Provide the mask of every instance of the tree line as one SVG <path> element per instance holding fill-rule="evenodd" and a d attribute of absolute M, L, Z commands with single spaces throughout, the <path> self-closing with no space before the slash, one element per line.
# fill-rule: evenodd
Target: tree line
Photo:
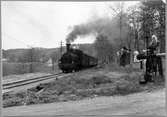
<path fill-rule="evenodd" d="M 145 1 L 142 1 L 138 4 L 134 6 L 129 7 L 126 12 L 123 12 L 119 10 L 118 13 L 115 18 L 117 18 L 117 22 L 115 32 L 119 32 L 120 27 L 122 31 L 122 32 L 117 34 L 118 36 L 113 39 L 114 38 L 112 37 L 116 35 L 107 35 L 104 32 L 98 35 L 95 42 L 94 47 L 95 45 L 96 54 L 97 58 L 103 63 L 109 63 L 114 61 L 112 60 L 115 60 L 117 51 L 124 46 L 133 51 L 136 50 L 140 51 L 147 48 L 153 34 L 157 36 L 160 42 L 160 52 L 165 52 L 165 3 L 160 0 L 156 1 L 149 0 Z M 121 34 L 123 35 L 121 37 L 120 33 Z"/>

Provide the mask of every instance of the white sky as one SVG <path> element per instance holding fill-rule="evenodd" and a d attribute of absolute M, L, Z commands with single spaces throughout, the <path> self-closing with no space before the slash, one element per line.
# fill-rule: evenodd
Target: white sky
<path fill-rule="evenodd" d="M 110 5 L 114 5 L 115 4 L 112 4 L 117 2 L 30 2 L 2 1 L 2 43 L 2 48 L 4 49 L 19 48 L 27 48 L 27 45 L 31 45 L 31 46 L 35 47 L 54 48 L 60 46 L 60 41 L 62 40 L 65 44 L 65 40 L 67 35 L 71 29 L 70 27 L 71 27 L 78 24 L 86 22 L 96 16 L 101 17 L 107 16 L 111 17 L 114 13 L 112 14 L 111 10 L 109 10 L 108 6 Z M 77 43 L 86 43 L 90 42 L 90 43 L 94 41 L 94 37 L 90 36 L 83 39 L 78 39 L 74 42 Z M 125 7 L 136 4 L 138 2 L 134 2 L 130 1 L 125 3 Z"/>

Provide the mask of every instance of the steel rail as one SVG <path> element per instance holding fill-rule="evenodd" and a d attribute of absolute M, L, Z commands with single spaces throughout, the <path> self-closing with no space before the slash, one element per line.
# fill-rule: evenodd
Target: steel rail
<path fill-rule="evenodd" d="M 21 86 L 33 83 L 46 80 L 51 79 L 56 77 L 56 78 L 62 74 L 64 73 L 58 73 L 56 74 L 55 74 L 44 76 L 34 78 L 23 80 L 18 81 L 9 83 L 3 84 L 3 89 L 8 89 Z"/>

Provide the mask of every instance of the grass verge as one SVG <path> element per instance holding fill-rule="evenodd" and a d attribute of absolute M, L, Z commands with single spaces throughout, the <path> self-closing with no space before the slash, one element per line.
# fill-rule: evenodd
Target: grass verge
<path fill-rule="evenodd" d="M 25 105 L 35 104 L 48 103 L 65 101 L 74 100 L 80 100 L 86 98 L 91 98 L 99 96 L 106 96 L 123 95 L 127 95 L 133 93 L 144 91 L 150 91 L 164 87 L 164 81 L 160 79 L 157 83 L 144 85 L 140 85 L 138 82 L 141 76 L 142 75 L 137 72 L 132 72 L 132 70 L 128 71 L 126 75 L 120 76 L 119 77 L 113 76 L 111 77 L 112 72 L 100 69 L 96 69 L 92 70 L 86 70 L 82 72 L 75 73 L 69 76 L 56 80 L 53 82 L 37 85 L 39 86 L 29 89 L 26 93 L 25 91 L 14 94 L 10 93 L 7 93 L 3 95 L 4 103 L 3 101 L 4 107 L 16 106 L 21 105 L 27 104 Z"/>

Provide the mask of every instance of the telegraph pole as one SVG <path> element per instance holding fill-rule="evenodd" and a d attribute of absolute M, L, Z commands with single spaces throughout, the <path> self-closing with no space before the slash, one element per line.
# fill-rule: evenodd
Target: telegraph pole
<path fill-rule="evenodd" d="M 31 46 L 30 51 L 30 73 L 34 72 L 33 71 L 33 48 Z"/>
<path fill-rule="evenodd" d="M 123 10 L 123 4 L 124 3 L 120 2 L 120 6 L 119 11 L 115 10 L 114 8 L 110 7 L 115 13 L 119 15 L 120 13 L 119 20 L 120 18 L 120 23 L 119 21 L 120 25 L 119 28 L 120 34 L 120 38 L 121 44 L 120 45 L 121 47 L 123 43 L 122 38 L 122 16 L 123 12 L 122 14 Z"/>
<path fill-rule="evenodd" d="M 62 40 L 60 43 L 60 54 L 62 57 Z"/>

